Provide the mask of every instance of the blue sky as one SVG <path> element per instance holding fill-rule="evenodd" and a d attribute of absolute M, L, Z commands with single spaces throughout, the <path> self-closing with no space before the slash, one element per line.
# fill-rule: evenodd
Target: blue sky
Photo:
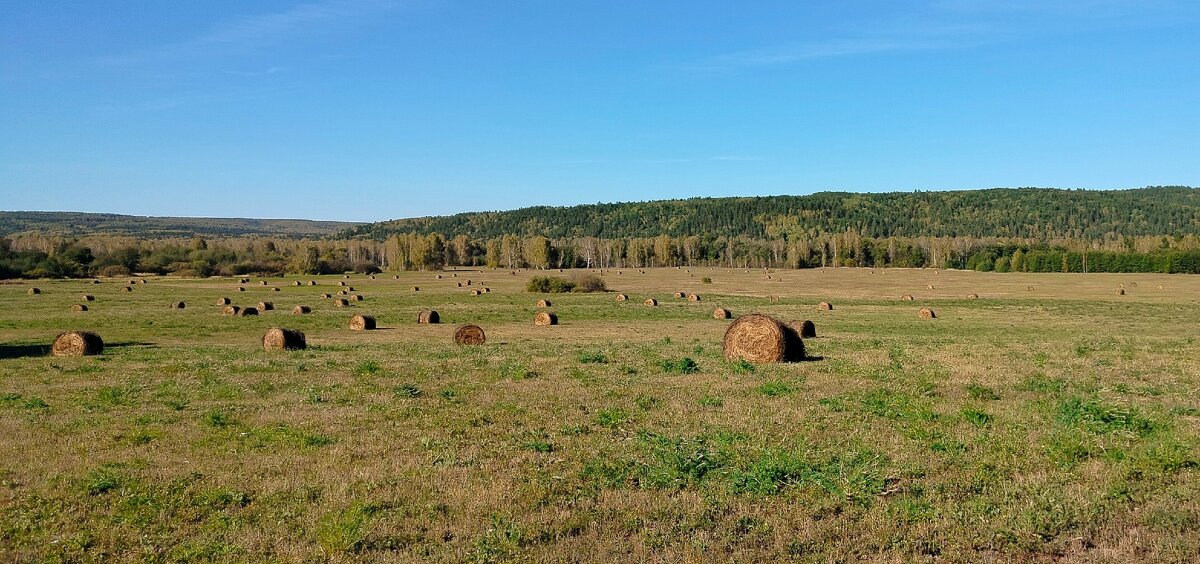
<path fill-rule="evenodd" d="M 515 207 L 704 196 L 812 193 L 825 190 L 893 191 L 1029 186 L 1115 188 L 1165 184 L 1200 185 L 1200 1 L 1000 0 L 744 2 L 350 0 L 174 2 L 98 0 L 0 3 L 0 209 L 96 211 L 148 215 L 301 218 L 361 221 Z"/>

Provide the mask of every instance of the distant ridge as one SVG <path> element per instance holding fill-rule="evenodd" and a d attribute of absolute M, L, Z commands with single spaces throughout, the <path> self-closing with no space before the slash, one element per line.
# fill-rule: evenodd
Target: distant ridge
<path fill-rule="evenodd" d="M 0 211 L 0 236 L 29 232 L 63 236 L 80 236 L 97 234 L 124 235 L 146 238 L 190 237 L 196 235 L 215 237 L 270 236 L 293 238 L 324 237 L 357 225 L 350 222 L 320 221 L 289 219 L 151 217 L 100 213 L 16 211 Z"/>
<path fill-rule="evenodd" d="M 593 204 L 564 207 L 537 206 L 507 211 L 465 213 L 447 216 L 402 219 L 354 226 L 339 233 L 336 237 L 381 239 L 400 233 L 440 233 L 449 238 L 460 234 L 475 239 L 490 239 L 509 234 L 521 236 L 542 235 L 553 239 L 580 237 L 618 238 L 672 236 L 776 238 L 781 233 L 845 233 L 848 229 L 869 237 L 912 237 L 1089 238 L 1200 234 L 1200 189 L 1181 186 L 1104 191 L 1030 188 L 919 192 L 868 193 L 826 192 L 803 196 L 736 197 Z"/>

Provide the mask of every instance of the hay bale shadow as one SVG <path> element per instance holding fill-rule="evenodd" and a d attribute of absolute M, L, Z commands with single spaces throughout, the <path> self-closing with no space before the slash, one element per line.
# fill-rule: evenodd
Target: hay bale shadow
<path fill-rule="evenodd" d="M 47 356 L 50 354 L 51 345 L 16 345 L 0 344 L 0 359 L 12 359 Z"/>

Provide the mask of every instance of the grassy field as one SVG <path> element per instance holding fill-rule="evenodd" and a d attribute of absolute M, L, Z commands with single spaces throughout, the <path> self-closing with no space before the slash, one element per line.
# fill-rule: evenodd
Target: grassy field
<path fill-rule="evenodd" d="M 604 274 L 609 289 L 631 295 L 623 304 L 609 294 L 536 295 L 523 292 L 529 274 L 500 271 L 354 276 L 348 281 L 366 300 L 338 309 L 319 294 L 336 291 L 341 277 L 317 277 L 319 286 L 291 286 L 295 278 L 253 279 L 242 293 L 231 279 L 187 280 L 156 278 L 123 293 L 126 280 L 12 282 L 0 287 L 0 561 L 160 560 L 165 561 L 915 561 L 1196 561 L 1200 538 L 1200 278 L 1175 275 L 1044 275 L 857 269 L 786 271 L 628 269 Z M 758 366 L 724 361 L 720 343 L 728 321 L 711 319 L 714 307 L 815 321 L 819 337 L 806 343 L 813 362 Z M 54 335 L 65 329 L 94 329 L 108 344 L 101 357 L 56 359 L 44 355 Z M 271 325 L 305 331 L 309 350 L 267 353 L 258 340 Z M 214 302 L 222 295 L 243 306 L 272 300 L 276 310 L 250 318 L 223 317 Z M 488 344 L 457 348 L 450 335 L 463 322 L 485 327 Z M 533 327 L 537 299 L 552 299 L 560 326 Z M 354 313 L 375 314 L 382 329 L 355 333 L 347 325 Z M 419 327 L 416 312 L 433 307 L 444 324 Z M 474 297 L 454 284 L 469 279 L 493 292 Z M 83 293 L 96 295 L 87 312 L 71 312 Z M 699 304 L 670 297 L 676 291 L 701 293 Z M 935 308 L 938 320 L 917 319 L 921 306 Z M 314 307 L 311 315 L 290 315 L 299 303 Z"/>

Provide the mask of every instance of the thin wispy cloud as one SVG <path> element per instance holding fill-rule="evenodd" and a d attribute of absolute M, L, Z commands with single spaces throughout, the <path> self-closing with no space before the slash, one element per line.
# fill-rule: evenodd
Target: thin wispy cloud
<path fill-rule="evenodd" d="M 953 43 L 942 40 L 916 39 L 863 38 L 840 40 L 822 43 L 804 44 L 720 55 L 703 62 L 695 66 L 696 70 L 731 70 L 741 68 L 770 66 L 794 63 L 809 60 L 899 51 L 926 50 L 953 47 Z"/>
<path fill-rule="evenodd" d="M 298 4 L 284 11 L 238 17 L 220 23 L 196 36 L 152 49 L 101 57 L 100 63 L 108 65 L 121 65 L 152 61 L 245 51 L 294 39 L 330 27 L 364 21 L 397 5 L 396 0 L 324 0 L 317 2 Z"/>
<path fill-rule="evenodd" d="M 1196 18 L 1185 2 L 1174 0 L 937 0 L 921 8 L 916 8 L 908 15 L 888 20 L 853 21 L 841 26 L 806 31 L 810 39 L 719 54 L 676 66 L 679 70 L 696 74 L 726 74 L 738 71 L 789 65 L 824 59 L 867 56 L 892 53 L 963 49 L 992 44 L 1016 41 L 1031 37 L 1139 26 L 1186 25 Z"/>
<path fill-rule="evenodd" d="M 564 162 L 568 164 L 670 164 L 708 162 L 732 162 L 765 161 L 766 157 L 737 155 L 718 155 L 720 156 L 702 157 L 651 158 L 635 159 L 571 159 Z"/>
<path fill-rule="evenodd" d="M 250 71 L 230 70 L 222 71 L 226 74 L 237 76 L 250 78 L 266 76 L 278 73 L 284 71 L 284 67 L 273 66 L 261 71 Z"/>

